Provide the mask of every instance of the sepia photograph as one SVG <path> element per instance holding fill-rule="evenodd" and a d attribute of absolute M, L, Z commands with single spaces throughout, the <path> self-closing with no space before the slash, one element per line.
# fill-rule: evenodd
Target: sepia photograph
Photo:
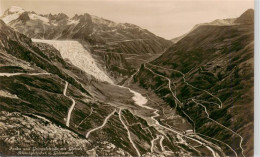
<path fill-rule="evenodd" d="M 254 91 L 255 0 L 0 0 L 0 156 L 113 156 L 176 157 L 247 157 L 254 156 Z"/>

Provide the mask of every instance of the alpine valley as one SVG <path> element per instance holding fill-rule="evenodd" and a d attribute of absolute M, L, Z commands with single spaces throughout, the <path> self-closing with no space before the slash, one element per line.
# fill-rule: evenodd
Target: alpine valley
<path fill-rule="evenodd" d="M 205 156 L 220 157 L 225 156 L 244 157 L 253 155 L 253 140 L 254 108 L 253 104 L 254 74 L 254 10 L 250 9 L 244 12 L 240 17 L 229 19 L 218 19 L 212 22 L 195 25 L 190 32 L 169 41 L 133 24 L 125 23 L 118 23 L 85 13 L 86 14 L 69 17 L 63 13 L 42 15 L 15 6 L 6 10 L 0 19 L 0 154 L 12 155 L 91 156 Z"/>

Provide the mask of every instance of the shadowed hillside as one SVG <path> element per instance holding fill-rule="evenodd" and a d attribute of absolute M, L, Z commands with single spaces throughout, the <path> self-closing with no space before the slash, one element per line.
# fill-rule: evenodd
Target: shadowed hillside
<path fill-rule="evenodd" d="M 234 24 L 226 25 L 220 25 L 204 24 L 199 26 L 188 34 L 178 42 L 169 48 L 166 52 L 156 59 L 151 62 L 143 64 L 138 73 L 133 77 L 135 82 L 146 89 L 152 90 L 173 107 L 177 106 L 179 113 L 186 117 L 194 127 L 194 130 L 203 137 L 205 135 L 224 142 L 229 145 L 232 149 L 222 146 L 231 155 L 236 154 L 246 156 L 251 156 L 253 153 L 253 117 L 254 113 L 253 109 L 253 97 L 254 65 L 253 61 L 254 53 L 254 14 L 252 9 L 247 11 L 235 20 Z"/>

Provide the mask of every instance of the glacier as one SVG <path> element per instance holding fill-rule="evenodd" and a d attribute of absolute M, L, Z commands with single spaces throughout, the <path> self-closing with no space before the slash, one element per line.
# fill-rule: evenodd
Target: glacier
<path fill-rule="evenodd" d="M 87 73 L 91 75 L 97 79 L 101 81 L 106 82 L 113 83 L 112 79 L 109 78 L 97 65 L 94 59 L 91 55 L 78 41 L 68 40 L 63 41 L 61 40 L 48 40 L 36 39 L 32 39 L 33 42 L 37 42 L 46 43 L 53 46 L 59 51 L 60 51 L 61 55 L 64 59 L 68 59 L 71 63 Z"/>

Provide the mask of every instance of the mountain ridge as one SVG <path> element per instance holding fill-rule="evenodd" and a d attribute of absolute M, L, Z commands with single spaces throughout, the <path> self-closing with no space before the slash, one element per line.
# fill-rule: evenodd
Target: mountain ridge
<path fill-rule="evenodd" d="M 188 32 L 180 36 L 176 37 L 170 40 L 174 43 L 176 43 L 186 36 L 188 34 L 200 26 L 207 25 L 224 26 L 232 25 L 245 24 L 250 24 L 254 23 L 254 9 L 247 9 L 243 14 L 236 18 L 217 19 L 212 21 L 213 22 L 197 24 Z"/>

